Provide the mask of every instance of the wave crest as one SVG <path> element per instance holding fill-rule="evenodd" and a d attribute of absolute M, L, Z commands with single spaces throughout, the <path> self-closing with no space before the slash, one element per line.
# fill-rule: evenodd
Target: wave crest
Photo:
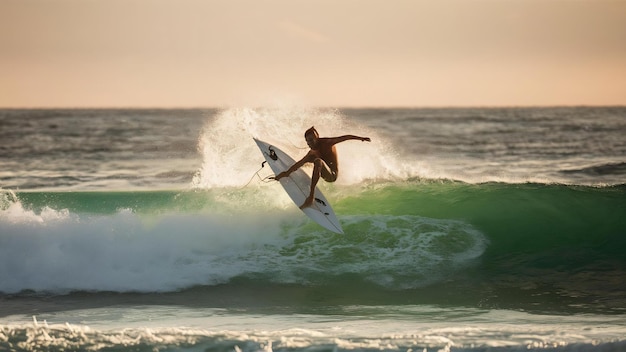
<path fill-rule="evenodd" d="M 318 110 L 288 107 L 255 109 L 245 108 L 223 110 L 208 120 L 199 138 L 198 147 L 203 157 L 203 164 L 192 180 L 192 188 L 236 187 L 245 185 L 259 168 L 263 159 L 252 139 L 255 137 L 278 146 L 297 160 L 305 155 L 308 149 L 303 136 L 304 131 L 314 125 L 322 137 L 350 134 L 371 137 L 372 143 L 348 141 L 337 146 L 339 156 L 340 170 L 339 184 L 355 184 L 368 179 L 401 179 L 417 175 L 420 168 L 413 160 L 404 160 L 393 148 L 391 143 L 380 136 L 372 129 L 345 118 L 336 110 Z"/>

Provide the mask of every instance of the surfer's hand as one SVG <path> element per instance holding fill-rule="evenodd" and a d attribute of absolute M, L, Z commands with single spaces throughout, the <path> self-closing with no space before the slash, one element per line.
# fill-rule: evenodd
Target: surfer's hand
<path fill-rule="evenodd" d="M 275 177 L 270 177 L 270 179 L 274 179 L 274 180 L 278 181 L 279 179 L 284 177 L 287 176 L 287 173 L 283 171 L 284 172 L 278 173 L 280 174 L 273 176 Z"/>

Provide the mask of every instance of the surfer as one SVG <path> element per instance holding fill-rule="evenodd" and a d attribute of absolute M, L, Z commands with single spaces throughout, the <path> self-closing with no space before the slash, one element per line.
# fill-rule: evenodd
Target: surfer
<path fill-rule="evenodd" d="M 314 192 L 320 176 L 327 182 L 335 182 L 338 175 L 338 160 L 335 145 L 348 140 L 372 141 L 369 137 L 361 137 L 353 135 L 345 135 L 337 137 L 324 138 L 320 138 L 318 133 L 314 127 L 310 127 L 304 134 L 307 144 L 311 149 L 302 159 L 298 161 L 287 170 L 276 175 L 273 179 L 278 180 L 287 176 L 307 163 L 314 163 L 314 168 L 311 177 L 311 181 L 310 194 L 300 208 L 301 209 L 311 206 L 314 200 Z"/>

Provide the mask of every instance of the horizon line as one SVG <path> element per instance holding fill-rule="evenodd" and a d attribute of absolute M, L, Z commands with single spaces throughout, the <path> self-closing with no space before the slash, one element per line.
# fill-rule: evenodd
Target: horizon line
<path fill-rule="evenodd" d="M 304 104 L 287 104 L 286 106 L 300 107 L 319 109 L 477 109 L 520 108 L 611 108 L 626 107 L 626 104 L 544 104 L 530 105 L 526 104 L 514 105 L 409 105 L 348 105 L 340 106 L 322 105 L 316 106 Z M 266 105 L 258 104 L 253 106 L 249 105 L 197 106 L 114 106 L 115 105 L 107 106 L 0 106 L 0 110 L 104 110 L 203 110 L 220 110 L 240 108 L 265 108 L 280 107 L 283 105 L 269 104 Z"/>

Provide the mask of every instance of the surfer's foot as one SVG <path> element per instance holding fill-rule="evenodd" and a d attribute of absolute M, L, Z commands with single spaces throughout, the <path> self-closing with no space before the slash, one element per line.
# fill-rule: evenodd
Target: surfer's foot
<path fill-rule="evenodd" d="M 308 197 L 305 201 L 300 207 L 300 209 L 303 209 L 312 206 L 314 198 L 312 197 Z"/>

